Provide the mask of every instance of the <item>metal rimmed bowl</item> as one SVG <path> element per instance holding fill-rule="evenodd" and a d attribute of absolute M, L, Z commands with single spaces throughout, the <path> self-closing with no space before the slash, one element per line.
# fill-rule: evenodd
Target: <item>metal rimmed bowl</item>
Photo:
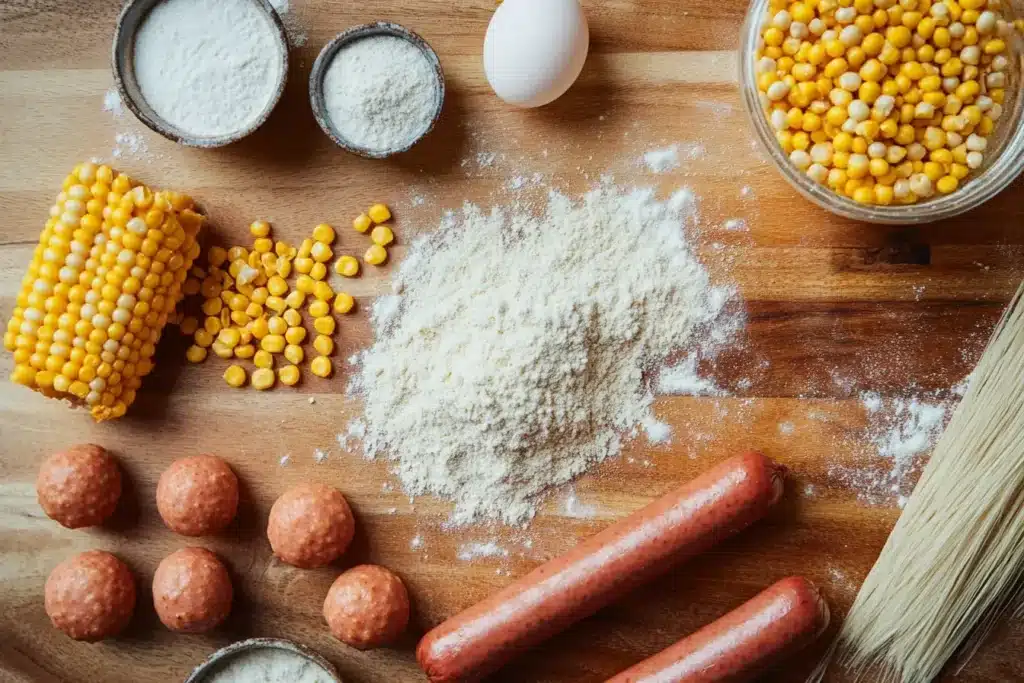
<path fill-rule="evenodd" d="M 115 85 L 122 99 L 137 118 L 151 130 L 177 143 L 193 147 L 210 148 L 223 146 L 238 141 L 258 129 L 269 117 L 284 92 L 288 73 L 288 44 L 285 28 L 280 18 L 268 0 L 248 0 L 265 14 L 272 27 L 280 50 L 279 78 L 273 95 L 262 112 L 244 129 L 218 136 L 198 136 L 179 129 L 159 116 L 146 101 L 136 79 L 134 69 L 134 51 L 136 34 L 150 11 L 163 0 L 127 0 L 117 20 L 112 49 L 112 62 Z"/>
<path fill-rule="evenodd" d="M 242 654 L 259 650 L 277 650 L 286 651 L 300 656 L 313 663 L 324 670 L 332 683 L 343 683 L 336 670 L 331 664 L 320 655 L 306 647 L 288 640 L 267 638 L 252 638 L 229 645 L 216 651 L 190 673 L 183 683 L 205 683 L 211 675 L 227 666 L 232 659 Z"/>
<path fill-rule="evenodd" d="M 389 22 L 376 22 L 352 27 L 339 34 L 322 49 L 313 66 L 309 83 L 310 102 L 317 122 L 326 134 L 339 146 L 352 153 L 366 158 L 379 159 L 407 151 L 430 132 L 440 117 L 445 95 L 445 82 L 443 72 L 437 55 L 427 42 L 417 34 L 397 24 Z M 405 145 L 387 150 L 368 149 L 355 144 L 344 137 L 333 123 L 327 109 L 324 91 L 324 79 L 329 66 L 340 49 L 361 39 L 380 35 L 393 36 L 410 42 L 422 52 L 430 64 L 435 75 L 435 96 L 434 109 L 429 126 L 417 137 Z"/>
<path fill-rule="evenodd" d="M 1008 186 L 1024 170 L 1024 99 L 1021 95 L 1021 75 L 1024 70 L 1024 43 L 1016 32 L 1007 39 L 1010 66 L 1003 113 L 988 141 L 988 147 L 981 167 L 971 172 L 957 190 L 947 195 L 937 194 L 913 204 L 884 206 L 860 204 L 812 180 L 793 165 L 780 147 L 760 101 L 754 65 L 762 26 L 766 19 L 769 0 L 751 0 L 741 36 L 739 75 L 742 101 L 761 147 L 789 183 L 802 195 L 820 207 L 840 216 L 871 223 L 896 225 L 919 224 L 946 219 L 966 212 L 989 200 Z M 1003 3 L 1003 10 L 1011 20 L 1021 16 L 1015 3 Z"/>

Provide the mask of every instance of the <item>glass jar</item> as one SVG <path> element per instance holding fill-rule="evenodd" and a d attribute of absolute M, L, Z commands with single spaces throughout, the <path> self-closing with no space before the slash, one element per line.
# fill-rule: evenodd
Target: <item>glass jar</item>
<path fill-rule="evenodd" d="M 858 203 L 813 180 L 791 163 L 777 141 L 774 131 L 763 109 L 756 82 L 755 63 L 761 27 L 767 19 L 768 0 L 752 0 L 743 27 L 740 54 L 740 86 L 744 106 L 762 147 L 788 182 L 805 197 L 826 210 L 851 219 L 880 224 L 918 224 L 949 218 L 977 207 L 1007 187 L 1024 168 L 1024 130 L 1020 92 L 1022 41 L 1016 30 L 1006 38 L 1010 60 L 1003 112 L 990 136 L 982 165 L 967 176 L 958 189 L 947 195 L 937 194 L 909 205 L 871 205 Z M 1003 16 L 1011 21 L 1019 16 L 1009 4 L 1008 0 L 1004 0 Z"/>

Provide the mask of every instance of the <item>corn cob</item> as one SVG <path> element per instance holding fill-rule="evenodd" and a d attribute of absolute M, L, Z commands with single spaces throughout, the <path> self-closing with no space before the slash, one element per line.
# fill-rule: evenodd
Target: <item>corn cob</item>
<path fill-rule="evenodd" d="M 69 399 L 88 408 L 97 422 L 122 416 L 133 401 L 142 379 L 153 367 L 152 358 L 163 328 L 180 299 L 188 271 L 201 249 L 195 238 L 205 218 L 195 212 L 191 198 L 173 191 L 154 192 L 106 166 L 83 162 L 67 176 L 36 247 L 4 337 L 4 346 L 15 355 L 11 380 L 48 396 Z"/>

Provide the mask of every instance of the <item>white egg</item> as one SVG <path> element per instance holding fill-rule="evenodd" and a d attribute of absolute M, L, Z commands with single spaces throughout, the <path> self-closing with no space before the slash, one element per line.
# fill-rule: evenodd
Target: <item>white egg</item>
<path fill-rule="evenodd" d="M 589 31 L 587 21 L 578 0 L 505 0 L 494 13 L 488 27 L 484 44 L 484 69 L 492 89 L 503 100 L 519 107 L 538 107 L 557 99 L 572 85 L 582 70 L 589 48 Z"/>

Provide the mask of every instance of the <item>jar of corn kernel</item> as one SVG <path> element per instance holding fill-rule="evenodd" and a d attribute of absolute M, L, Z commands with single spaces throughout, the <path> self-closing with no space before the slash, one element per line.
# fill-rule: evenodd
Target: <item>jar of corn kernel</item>
<path fill-rule="evenodd" d="M 744 104 L 761 145 L 786 178 L 801 194 L 832 213 L 863 221 L 894 224 L 922 223 L 946 218 L 974 208 L 1004 189 L 1024 167 L 1024 130 L 1019 92 L 1023 24 L 1007 0 L 752 0 L 742 33 L 740 76 Z"/>

